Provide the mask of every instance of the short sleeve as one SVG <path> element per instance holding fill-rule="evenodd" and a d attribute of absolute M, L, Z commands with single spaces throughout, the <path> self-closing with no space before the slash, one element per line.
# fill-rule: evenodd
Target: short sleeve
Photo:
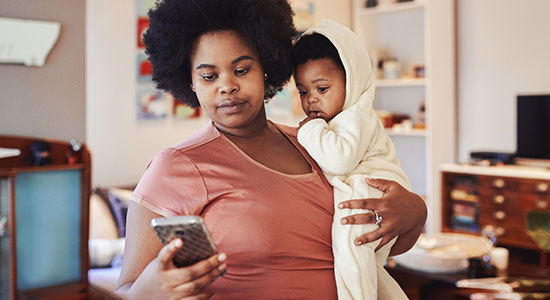
<path fill-rule="evenodd" d="M 204 181 L 198 169 L 191 159 L 182 151 L 172 148 L 168 148 L 161 152 L 152 160 L 143 176 L 140 180 L 132 196 L 131 200 L 163 216 L 186 215 L 198 215 L 208 202 L 208 197 Z"/>

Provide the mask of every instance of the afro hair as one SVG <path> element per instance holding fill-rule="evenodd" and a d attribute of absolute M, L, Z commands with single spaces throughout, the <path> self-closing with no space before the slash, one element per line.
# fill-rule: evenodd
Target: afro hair
<path fill-rule="evenodd" d="M 146 52 L 153 67 L 153 80 L 158 88 L 166 91 L 185 102 L 194 107 L 200 105 L 194 92 L 190 89 L 191 79 L 191 71 L 190 58 L 193 46 L 198 37 L 206 33 L 224 30 L 235 30 L 243 34 L 250 46 L 257 52 L 264 71 L 268 76 L 265 86 L 264 98 L 268 99 L 273 97 L 289 79 L 292 72 L 292 66 L 290 60 L 292 40 L 296 33 L 292 18 L 293 12 L 287 0 L 162 0 L 156 3 L 156 7 L 149 11 L 150 25 L 143 38 L 146 48 Z"/>
<path fill-rule="evenodd" d="M 292 64 L 294 69 L 310 60 L 322 59 L 326 58 L 330 59 L 340 68 L 345 71 L 345 69 L 336 48 L 328 38 L 318 33 L 311 33 L 313 34 L 302 35 L 295 44 L 292 50 Z"/>

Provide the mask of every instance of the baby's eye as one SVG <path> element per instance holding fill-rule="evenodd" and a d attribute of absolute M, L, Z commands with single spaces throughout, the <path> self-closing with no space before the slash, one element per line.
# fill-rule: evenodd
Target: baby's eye
<path fill-rule="evenodd" d="M 212 81 L 218 78 L 218 75 L 216 74 L 205 74 L 201 75 L 202 78 L 207 81 Z"/>
<path fill-rule="evenodd" d="M 319 91 L 317 92 L 323 93 L 327 91 L 328 89 L 328 87 L 320 87 L 316 89 Z"/>
<path fill-rule="evenodd" d="M 250 68 L 251 67 L 246 67 L 248 68 L 240 68 L 235 70 L 235 74 L 238 75 L 243 75 L 249 72 Z"/>
<path fill-rule="evenodd" d="M 307 91 L 304 91 L 298 90 L 298 94 L 301 96 L 305 96 L 307 93 Z"/>

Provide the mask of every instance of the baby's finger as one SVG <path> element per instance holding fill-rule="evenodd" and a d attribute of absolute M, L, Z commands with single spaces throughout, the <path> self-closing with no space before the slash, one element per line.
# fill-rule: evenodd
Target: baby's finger
<path fill-rule="evenodd" d="M 172 261 L 177 251 L 183 246 L 183 242 L 181 239 L 177 238 L 172 241 L 164 246 L 161 250 L 158 255 L 159 264 L 161 269 L 165 270 L 170 268 L 173 267 L 173 261 Z"/>

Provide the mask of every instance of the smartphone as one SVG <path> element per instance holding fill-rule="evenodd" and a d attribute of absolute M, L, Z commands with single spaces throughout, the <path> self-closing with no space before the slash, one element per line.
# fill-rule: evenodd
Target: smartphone
<path fill-rule="evenodd" d="M 176 217 L 156 218 L 151 220 L 152 227 L 163 244 L 169 243 L 176 238 L 180 238 L 183 242 L 183 246 L 176 254 L 173 260 L 175 267 L 186 267 L 208 258 L 217 253 L 216 247 L 207 229 L 203 220 L 200 216 L 174 216 Z"/>

